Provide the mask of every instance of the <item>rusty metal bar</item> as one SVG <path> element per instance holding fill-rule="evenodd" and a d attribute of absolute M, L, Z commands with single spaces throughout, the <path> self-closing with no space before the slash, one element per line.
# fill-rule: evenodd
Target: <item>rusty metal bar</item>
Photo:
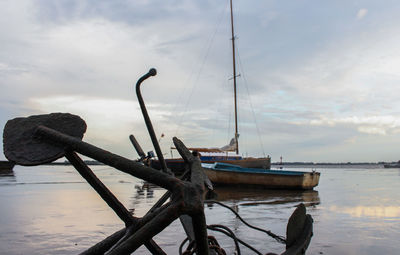
<path fill-rule="evenodd" d="M 108 205 L 119 217 L 125 223 L 126 227 L 131 226 L 138 223 L 138 219 L 132 216 L 131 214 L 113 194 L 97 177 L 93 172 L 80 158 L 75 152 L 70 151 L 66 150 L 64 155 L 80 174 L 92 187 L 101 197 Z M 155 254 L 162 254 L 162 250 L 152 239 L 145 243 L 145 244 L 149 251 Z M 108 246 L 103 247 L 108 249 L 104 250 L 106 251 L 111 248 L 111 246 L 118 242 L 118 238 L 117 240 L 112 239 L 112 244 Z M 116 235 L 121 238 L 124 236 Z M 122 231 L 125 232 L 125 229 Z"/>
<path fill-rule="evenodd" d="M 126 230 L 124 236 L 117 241 L 112 247 L 102 253 L 102 254 L 107 255 L 110 253 L 117 247 L 132 235 L 136 232 L 134 225 L 129 227 L 124 230 Z M 144 243 L 143 243 L 147 249 L 152 253 L 150 254 L 163 255 L 168 255 L 151 239 L 147 240 L 149 241 L 145 240 Z M 96 252 L 95 255 L 97 255 Z"/>
<path fill-rule="evenodd" d="M 183 143 L 183 142 L 174 136 L 173 141 L 176 148 L 182 157 L 189 166 L 191 170 L 191 176 L 190 180 L 191 187 L 195 189 L 198 193 L 193 193 L 191 199 L 186 199 L 187 204 L 185 205 L 191 209 L 187 214 L 192 217 L 192 226 L 197 246 L 198 254 L 209 254 L 206 223 L 204 212 L 204 199 L 205 189 L 204 185 L 207 178 L 204 173 L 202 169 L 200 159 L 197 157 L 193 156 Z"/>
<path fill-rule="evenodd" d="M 137 96 L 146 125 L 150 136 L 154 147 L 163 172 L 167 173 L 171 173 L 168 169 L 162 153 L 154 131 L 152 123 L 146 109 L 143 98 L 140 91 L 140 86 L 142 82 L 151 76 L 155 76 L 157 74 L 156 69 L 152 68 L 153 69 L 150 69 L 148 73 L 144 75 L 137 81 L 136 86 L 136 92 Z"/>
<path fill-rule="evenodd" d="M 161 210 L 154 213 L 149 221 L 135 233 L 110 252 L 109 255 L 122 254 L 129 254 L 135 250 L 147 239 L 159 233 L 172 222 L 182 214 L 189 214 L 195 222 L 194 232 L 197 244 L 198 254 L 209 254 L 207 239 L 207 235 L 204 212 L 203 202 L 204 186 L 199 186 L 200 183 L 204 183 L 203 176 L 200 174 L 193 175 L 201 177 L 196 180 L 192 179 L 191 182 L 182 182 L 175 186 L 175 189 L 172 193 L 172 202 Z M 178 139 L 174 138 L 174 142 L 180 143 L 178 148 L 187 155 L 191 155 L 187 148 Z M 188 159 L 192 166 L 200 166 L 198 159 L 193 156 Z M 196 167 L 192 170 L 195 172 L 202 171 L 201 167 Z M 198 164 L 191 162 L 197 160 Z"/>
<path fill-rule="evenodd" d="M 41 136 L 55 142 L 68 146 L 70 150 L 72 150 L 115 168 L 121 171 L 132 175 L 136 177 L 152 183 L 171 191 L 182 181 L 172 176 L 143 165 L 137 162 L 112 153 L 80 140 L 74 137 L 69 136 L 47 127 L 43 126 L 38 126 L 36 130 L 36 135 Z"/>
<path fill-rule="evenodd" d="M 131 134 L 129 137 L 130 140 L 135 149 L 140 157 L 141 160 L 145 158 L 146 156 L 146 155 L 143 151 L 141 147 L 134 136 L 134 135 Z"/>
<path fill-rule="evenodd" d="M 106 252 L 125 235 L 126 229 L 125 227 L 124 229 L 122 229 L 109 236 L 105 239 L 93 246 L 81 253 L 79 254 L 82 255 L 94 255 L 103 254 Z"/>
<path fill-rule="evenodd" d="M 105 239 L 96 244 L 83 252 L 79 254 L 81 255 L 93 255 L 104 254 L 108 251 L 122 238 L 126 235 L 126 228 L 120 230 L 109 236 Z M 166 253 L 152 240 L 147 241 L 149 242 L 144 243 L 144 244 L 149 251 L 153 254 L 162 255 L 166 255 Z"/>
<path fill-rule="evenodd" d="M 98 243 L 80 255 L 92 255 L 101 254 L 106 252 L 120 240 L 124 237 L 124 234 L 126 230 L 125 228 L 119 231 L 108 237 L 104 240 Z M 161 206 L 170 198 L 172 193 L 168 190 L 153 206 L 142 218 L 138 220 L 136 227 L 139 228 L 145 224 L 153 218 L 156 213 L 160 210 L 162 210 Z M 150 242 L 151 246 L 146 244 L 147 249 L 154 254 L 165 254 L 161 248 L 157 250 L 151 250 L 152 247 L 156 246 L 156 243 L 152 244 L 152 239 Z M 181 178 L 184 180 L 186 180 L 190 171 L 186 171 Z M 193 235 L 193 241 L 194 239 L 194 233 Z"/>
<path fill-rule="evenodd" d="M 197 247 L 199 254 L 209 254 L 209 249 L 208 244 L 206 219 L 205 218 L 204 211 L 200 212 L 196 214 L 195 215 L 191 214 L 194 233 Z"/>
<path fill-rule="evenodd" d="M 170 204 L 166 209 L 159 211 L 157 215 L 144 226 L 115 248 L 110 254 L 113 254 L 114 250 L 125 249 L 119 247 L 127 247 L 135 250 L 156 234 L 160 232 L 174 220 L 182 214 L 188 214 L 196 219 L 200 219 L 200 223 L 194 231 L 200 254 L 208 254 L 207 238 L 205 225 L 201 223 L 204 216 L 203 205 L 203 198 L 204 188 L 198 185 L 204 183 L 203 175 L 197 172 L 202 168 L 191 169 L 196 174 L 192 175 L 200 178 L 192 178 L 192 183 L 188 182 L 184 182 L 172 176 L 142 165 L 136 162 L 111 153 L 73 137 L 64 134 L 44 126 L 38 126 L 35 132 L 36 135 L 43 137 L 57 143 L 67 146 L 68 150 L 72 150 L 97 160 L 113 167 L 117 169 L 172 191 L 172 197 L 177 196 L 181 201 L 175 203 L 181 205 Z M 185 155 L 191 155 L 185 146 L 175 137 L 174 142 L 181 143 L 179 151 Z M 197 159 L 199 158 L 185 156 L 192 167 Z"/>
<path fill-rule="evenodd" d="M 130 254 L 142 245 L 145 241 L 161 232 L 163 230 L 176 219 L 179 217 L 179 213 L 182 209 L 179 205 L 175 204 L 171 204 L 168 208 L 160 212 L 150 221 L 127 239 L 117 247 L 111 251 L 106 255 L 111 255 Z"/>
<path fill-rule="evenodd" d="M 172 193 L 169 191 L 167 191 L 153 206 L 148 212 L 149 213 L 153 211 L 165 203 L 170 197 Z M 187 181 L 190 173 L 190 170 L 186 170 L 182 175 L 180 178 L 181 180 L 186 181 Z"/>

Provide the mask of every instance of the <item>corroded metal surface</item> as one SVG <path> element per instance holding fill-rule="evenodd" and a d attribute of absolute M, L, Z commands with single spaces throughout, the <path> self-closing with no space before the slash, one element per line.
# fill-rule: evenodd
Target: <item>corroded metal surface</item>
<path fill-rule="evenodd" d="M 305 254 L 306 249 L 307 249 L 312 237 L 313 233 L 313 221 L 312 217 L 308 214 L 306 214 L 306 209 L 303 203 L 300 203 L 289 219 L 287 226 L 286 251 L 281 255 L 298 255 Z"/>
<path fill-rule="evenodd" d="M 148 114 L 147 111 L 143 98 L 140 91 L 140 86 L 144 80 L 145 80 L 152 76 L 155 76 L 157 72 L 155 68 L 151 68 L 148 73 L 142 76 L 137 82 L 135 87 L 137 96 L 141 109 L 145 122 L 147 128 L 151 139 L 158 158 L 160 160 L 161 166 L 161 170 L 166 173 L 171 173 L 169 169 L 168 169 L 165 161 L 155 134 L 152 123 Z"/>
<path fill-rule="evenodd" d="M 100 252 L 98 248 L 103 249 L 101 253 L 108 252 L 107 254 L 130 254 L 142 245 L 146 246 L 152 253 L 163 254 L 161 248 L 151 240 L 156 235 L 164 229 L 181 215 L 188 215 L 192 218 L 194 234 L 197 245 L 197 249 L 200 254 L 208 254 L 207 233 L 204 212 L 205 177 L 198 158 L 193 156 L 179 139 L 174 139 L 175 144 L 191 169 L 190 181 L 183 181 L 173 176 L 156 170 L 84 142 L 81 139 L 84 132 L 77 133 L 72 132 L 75 136 L 69 135 L 49 127 L 52 123 L 52 127 L 69 131 L 78 125 L 74 123 L 84 123 L 79 117 L 71 115 L 50 114 L 37 117 L 20 118 L 8 124 L 7 129 L 13 128 L 24 134 L 18 134 L 10 132 L 5 132 L 10 136 L 14 135 L 19 138 L 14 144 L 9 142 L 14 139 L 9 139 L 4 145 L 10 155 L 23 155 L 28 150 L 20 146 L 15 146 L 15 144 L 29 145 L 29 160 L 17 158 L 19 164 L 32 165 L 53 160 L 64 154 L 79 172 L 124 222 L 126 226 L 125 230 L 117 235 L 120 238 L 109 238 L 90 251 Z M 75 153 L 76 152 L 114 167 L 119 170 L 155 184 L 169 190 L 170 202 L 162 203 L 156 208 L 141 218 L 133 218 L 128 211 L 96 177 L 93 173 Z M 63 120 L 60 125 L 55 125 L 51 120 Z M 35 149 L 38 153 L 32 153 Z M 65 121 L 68 116 L 69 122 Z M 89 252 L 84 254 L 94 254 Z"/>
<path fill-rule="evenodd" d="M 287 227 L 287 231 L 286 245 L 289 247 L 295 243 L 296 239 L 301 233 L 303 230 L 304 223 L 306 219 L 306 209 L 304 205 L 305 204 L 302 204 L 298 206 L 289 219 Z"/>
<path fill-rule="evenodd" d="M 42 139 L 32 139 L 36 129 L 40 125 L 47 127 L 76 138 L 82 139 L 86 129 L 86 122 L 78 116 L 67 113 L 51 113 L 51 114 L 31 116 L 27 118 L 16 118 L 8 121 L 5 126 L 3 136 L 4 153 L 8 160 L 21 165 L 32 166 L 51 162 L 64 156 L 64 145 L 41 140 Z"/>

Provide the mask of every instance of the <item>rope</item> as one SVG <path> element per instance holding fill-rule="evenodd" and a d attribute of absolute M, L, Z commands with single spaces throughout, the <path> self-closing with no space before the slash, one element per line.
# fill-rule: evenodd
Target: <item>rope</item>
<path fill-rule="evenodd" d="M 214 236 L 208 236 L 209 246 L 209 248 L 217 252 L 217 254 L 226 255 L 226 253 L 224 249 L 220 247 L 220 246 L 218 242 Z"/>
<path fill-rule="evenodd" d="M 215 203 L 230 210 L 231 211 L 247 226 L 254 229 L 265 233 L 273 238 L 280 243 L 285 244 L 286 244 L 286 241 L 284 237 L 277 235 L 273 233 L 269 230 L 265 230 L 254 226 L 248 223 L 236 212 L 233 209 L 226 205 L 220 202 L 213 200 L 208 200 L 205 202 L 214 203 Z"/>
<path fill-rule="evenodd" d="M 237 255 L 241 255 L 239 244 L 238 240 L 234 233 L 228 228 L 222 225 L 210 225 L 206 227 L 212 230 L 219 231 L 218 229 L 221 228 L 228 232 L 233 240 L 234 240 L 235 245 L 237 253 Z M 220 232 L 222 232 L 221 230 Z"/>
<path fill-rule="evenodd" d="M 255 114 L 253 105 L 251 99 L 248 87 L 248 85 L 246 77 L 245 78 L 243 67 L 238 49 L 238 46 L 237 48 L 237 52 L 239 63 L 240 69 L 242 70 L 241 74 L 242 73 L 243 78 L 246 89 L 247 94 L 249 99 L 249 103 L 252 113 L 253 118 L 255 123 L 257 132 L 259 139 L 260 145 L 263 152 L 264 158 L 265 156 L 264 146 L 261 137 L 260 131 Z"/>
<path fill-rule="evenodd" d="M 182 252 L 183 247 L 185 244 L 189 239 L 187 238 L 185 238 L 184 242 L 183 240 L 179 248 L 179 255 L 190 255 L 195 254 L 196 250 L 197 252 L 196 244 L 195 240 L 192 240 L 184 252 Z M 223 248 L 221 248 L 218 242 L 214 236 L 208 236 L 208 242 L 209 248 L 210 250 L 214 250 L 218 255 L 226 255 L 226 253 Z"/>
<path fill-rule="evenodd" d="M 262 255 L 262 253 L 249 244 L 238 238 L 236 236 L 229 228 L 223 225 L 215 224 L 211 225 L 207 225 L 207 229 L 214 231 L 220 232 L 233 239 L 237 255 L 241 254 L 239 243 L 243 245 L 259 255 Z M 218 201 L 212 200 L 207 200 L 204 202 L 210 203 L 214 203 L 228 209 L 235 214 L 235 216 L 247 226 L 251 228 L 265 233 L 275 239 L 278 243 L 286 244 L 286 241 L 284 237 L 277 235 L 273 233 L 269 230 L 265 230 L 254 226 L 246 222 L 238 213 L 228 206 Z M 192 240 L 184 252 L 182 252 L 183 246 L 187 243 L 189 239 L 185 238 L 182 242 L 179 247 L 179 255 L 193 255 L 196 251 L 196 244 L 195 240 Z M 225 251 L 220 247 L 216 239 L 212 236 L 208 236 L 208 240 L 209 248 L 215 250 L 218 255 L 226 255 Z"/>
<path fill-rule="evenodd" d="M 247 243 L 242 240 L 238 238 L 234 235 L 232 237 L 231 232 L 225 231 L 224 229 L 214 228 L 210 226 L 219 226 L 217 225 L 211 225 L 206 227 L 211 230 L 220 232 L 232 238 L 236 238 L 236 240 L 240 243 L 253 251 L 259 255 L 263 255 L 263 254 L 253 247 Z"/>

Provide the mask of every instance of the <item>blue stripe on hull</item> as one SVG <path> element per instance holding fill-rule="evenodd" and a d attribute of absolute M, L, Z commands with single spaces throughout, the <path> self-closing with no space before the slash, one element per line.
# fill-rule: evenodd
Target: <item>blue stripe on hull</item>
<path fill-rule="evenodd" d="M 227 156 L 229 157 L 223 156 L 202 156 L 200 157 L 201 161 L 215 161 L 232 160 L 242 160 L 242 157 L 240 156 Z"/>
<path fill-rule="evenodd" d="M 307 172 L 296 171 L 282 170 L 268 170 L 264 169 L 248 168 L 243 168 L 239 166 L 225 163 L 215 162 L 217 163 L 212 164 L 208 164 L 202 163 L 203 167 L 212 169 L 218 171 L 225 171 L 241 173 L 249 173 L 268 174 L 289 175 L 302 175 Z"/>

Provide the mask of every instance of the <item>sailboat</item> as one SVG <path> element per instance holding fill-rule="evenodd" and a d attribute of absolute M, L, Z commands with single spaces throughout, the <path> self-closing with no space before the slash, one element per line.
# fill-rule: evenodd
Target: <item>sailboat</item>
<path fill-rule="evenodd" d="M 264 169 L 265 170 L 270 169 L 271 163 L 270 157 L 259 158 L 247 157 L 241 157 L 236 151 L 231 149 L 235 146 L 235 141 L 233 138 L 229 144 L 220 148 L 188 148 L 191 152 L 199 156 L 202 163 L 210 164 L 218 162 L 248 168 Z M 185 166 L 183 158 L 170 158 L 164 160 L 169 168 L 175 173 L 181 173 L 185 170 Z M 161 166 L 158 160 L 152 160 L 149 161 L 150 166 L 157 169 L 161 169 Z"/>
<path fill-rule="evenodd" d="M 305 190 L 312 189 L 319 184 L 320 173 L 315 171 L 309 172 L 281 170 L 270 170 L 270 157 L 258 158 L 244 158 L 239 155 L 238 137 L 239 137 L 238 131 L 236 89 L 235 41 L 233 25 L 233 21 L 232 0 L 230 0 L 233 59 L 235 122 L 235 137 L 231 140 L 229 144 L 220 148 L 188 148 L 196 156 L 200 158 L 204 172 L 212 183 L 218 185 L 234 185 L 235 187 L 246 186 L 280 189 L 301 189 Z M 152 140 L 158 155 L 159 159 L 154 159 L 153 153 L 149 152 L 147 156 L 143 152 L 133 135 L 130 136 L 131 141 L 136 150 L 141 157 L 140 161 L 154 168 L 163 170 L 168 172 L 170 168 L 176 175 L 184 172 L 186 167 L 184 160 L 181 158 L 164 159 L 160 149 L 145 108 L 144 106 L 142 109 L 150 134 L 152 134 Z M 137 97 L 141 99 L 140 92 Z M 139 100 L 142 107 L 143 102 Z M 138 81 L 137 90 L 140 84 Z M 233 151 L 235 154 L 228 154 Z"/>
<path fill-rule="evenodd" d="M 280 170 L 270 170 L 270 157 L 265 158 L 249 159 L 236 160 L 232 165 L 227 162 L 216 162 L 212 164 L 207 164 L 203 161 L 202 167 L 210 180 L 215 184 L 220 185 L 249 186 L 256 186 L 264 188 L 287 189 L 312 189 L 319 184 L 320 173 L 315 171 L 311 172 L 307 172 Z M 233 63 L 234 100 L 235 110 L 235 137 L 233 143 L 235 147 L 236 154 L 239 154 L 238 145 L 237 109 L 236 92 L 236 74 L 235 51 L 235 39 L 233 23 L 233 15 L 232 0 L 230 0 L 231 27 L 232 39 Z M 267 169 L 259 169 L 264 167 L 267 162 L 268 166 Z"/>
<path fill-rule="evenodd" d="M 269 156 L 260 158 L 248 157 L 242 157 L 239 153 L 239 145 L 238 138 L 239 140 L 238 126 L 237 107 L 238 109 L 237 100 L 237 92 L 236 94 L 237 81 L 235 51 L 235 41 L 233 21 L 232 1 L 230 1 L 230 11 L 232 42 L 232 51 L 233 73 L 234 106 L 235 124 L 235 134 L 229 144 L 220 148 L 187 148 L 198 155 L 203 163 L 213 163 L 218 162 L 237 165 L 238 166 L 247 168 L 270 169 L 271 165 L 271 159 Z M 184 161 L 180 158 L 173 158 L 171 159 L 166 159 L 167 166 L 174 172 L 184 172 Z M 150 165 L 155 168 L 160 169 L 161 166 L 158 160 L 152 160 Z"/>

